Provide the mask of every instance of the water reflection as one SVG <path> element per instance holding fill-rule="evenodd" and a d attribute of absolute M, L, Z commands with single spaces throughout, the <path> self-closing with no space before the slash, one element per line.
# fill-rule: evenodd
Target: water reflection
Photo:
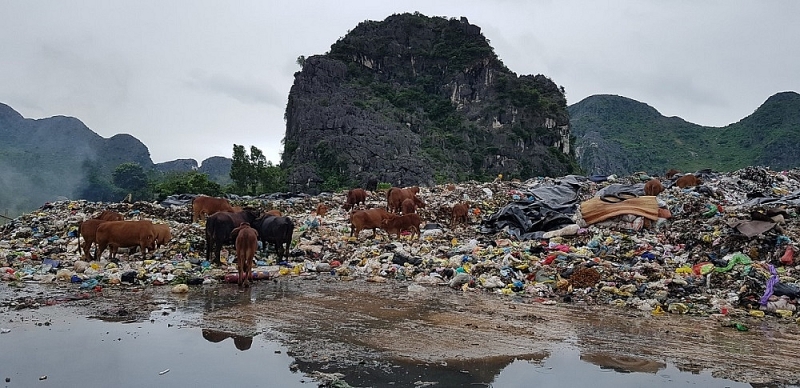
<path fill-rule="evenodd" d="M 279 280 L 260 281 L 254 286 L 241 290 L 235 284 L 207 287 L 193 288 L 181 303 L 182 313 L 200 313 L 211 312 L 256 303 L 262 303 L 272 301 L 291 296 L 296 291 L 290 286 L 288 281 Z"/>
<path fill-rule="evenodd" d="M 478 387 L 482 386 L 503 387 L 493 383 L 501 373 L 514 363 L 518 362 L 530 365 L 540 365 L 551 354 L 546 351 L 514 357 L 508 356 L 492 356 L 478 359 L 464 360 L 451 360 L 434 363 L 418 362 L 407 360 L 385 360 L 364 361 L 356 367 L 339 366 L 334 362 L 307 362 L 297 359 L 295 365 L 302 371 L 310 375 L 314 371 L 323 371 L 327 373 L 340 373 L 344 375 L 347 383 L 355 387 L 383 387 L 387 386 L 406 387 L 420 387 L 429 386 L 440 388 L 474 386 Z"/>
<path fill-rule="evenodd" d="M 666 367 L 665 363 L 653 361 L 647 359 L 624 355 L 615 355 L 598 352 L 589 352 L 580 354 L 580 360 L 588 362 L 601 367 L 601 369 L 611 369 L 618 372 L 623 373 L 639 372 L 646 373 L 656 373 Z"/>
<path fill-rule="evenodd" d="M 538 365 L 516 361 L 502 370 L 495 380 L 491 382 L 491 386 L 496 388 L 523 387 L 536 386 L 557 386 L 561 387 L 580 386 L 590 386 L 594 388 L 615 388 L 623 386 L 648 387 L 682 387 L 686 386 L 741 387 L 750 387 L 750 384 L 716 378 L 706 371 L 694 374 L 680 371 L 674 364 L 659 362 L 633 356 L 620 356 L 599 352 L 582 352 L 578 347 L 565 346 L 554 349 L 548 358 Z"/>
<path fill-rule="evenodd" d="M 228 338 L 233 338 L 234 344 L 237 350 L 244 351 L 250 349 L 252 345 L 253 340 L 253 336 L 244 336 L 232 333 L 210 329 L 203 329 L 202 334 L 203 338 L 210 342 L 217 343 L 222 341 Z"/>

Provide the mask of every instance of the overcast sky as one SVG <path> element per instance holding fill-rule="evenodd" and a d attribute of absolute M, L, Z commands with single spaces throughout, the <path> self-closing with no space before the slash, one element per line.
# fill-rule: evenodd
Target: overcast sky
<path fill-rule="evenodd" d="M 212 156 L 232 156 L 232 144 L 258 147 L 277 164 L 285 129 L 284 112 L 298 57 L 324 54 L 336 40 L 364 20 L 382 20 L 392 14 L 418 11 L 428 16 L 465 17 L 480 28 L 507 67 L 518 74 L 544 74 L 565 89 L 569 105 L 595 94 L 616 94 L 647 103 L 666 116 L 677 116 L 701 125 L 724 126 L 748 116 L 771 95 L 783 91 L 800 91 L 800 1 L 644 1 L 487 0 L 429 1 L 209 1 L 70 1 L 0 0 L 0 100 L 30 119 L 61 115 L 76 117 L 104 138 L 127 132 L 145 143 L 155 163 L 184 158 L 201 161 Z"/>

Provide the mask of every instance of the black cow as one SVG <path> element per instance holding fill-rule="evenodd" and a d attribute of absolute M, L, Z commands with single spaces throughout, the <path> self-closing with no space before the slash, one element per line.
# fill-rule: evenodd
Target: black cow
<path fill-rule="evenodd" d="M 259 239 L 263 244 L 263 249 L 266 250 L 268 243 L 275 244 L 279 262 L 283 258 L 288 257 L 288 253 L 291 245 L 294 227 L 294 223 L 289 217 L 281 216 L 281 217 L 269 215 L 265 215 L 255 221 L 253 225 L 258 232 Z"/>
<path fill-rule="evenodd" d="M 233 245 L 235 240 L 231 237 L 232 231 L 242 223 L 248 223 L 252 225 L 254 221 L 258 218 L 258 213 L 251 210 L 245 210 L 237 212 L 217 212 L 207 218 L 206 223 L 206 260 L 211 261 L 212 259 L 211 252 L 213 248 L 215 254 L 213 263 L 221 264 L 220 257 L 220 253 L 223 245 Z"/>

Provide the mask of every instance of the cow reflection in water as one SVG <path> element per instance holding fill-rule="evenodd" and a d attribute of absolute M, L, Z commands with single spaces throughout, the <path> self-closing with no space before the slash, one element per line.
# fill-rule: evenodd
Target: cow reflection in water
<path fill-rule="evenodd" d="M 258 332 L 255 317 L 248 311 L 249 307 L 254 301 L 251 287 L 242 292 L 235 287 L 222 287 L 204 294 L 204 302 L 202 315 L 205 322 L 214 322 L 216 328 L 202 328 L 202 337 L 210 342 L 218 343 L 232 337 L 236 349 L 243 351 L 251 349 L 254 335 L 242 335 L 242 333 L 251 334 Z M 217 328 L 223 328 L 230 331 L 218 330 Z"/>
<path fill-rule="evenodd" d="M 252 345 L 253 340 L 253 336 L 244 336 L 232 333 L 210 329 L 203 329 L 202 332 L 203 338 L 210 342 L 217 343 L 222 341 L 228 338 L 233 338 L 234 344 L 237 349 L 243 351 L 250 349 Z"/>
<path fill-rule="evenodd" d="M 654 361 L 642 358 L 624 355 L 619 355 L 597 352 L 588 352 L 580 354 L 580 359 L 601 367 L 601 369 L 611 369 L 621 373 L 630 373 L 634 372 L 649 373 L 655 374 L 660 370 L 666 368 L 666 364 L 659 361 Z"/>

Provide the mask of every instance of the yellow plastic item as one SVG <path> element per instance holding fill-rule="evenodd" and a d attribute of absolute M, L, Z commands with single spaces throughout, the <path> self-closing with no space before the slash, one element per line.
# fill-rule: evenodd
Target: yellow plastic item
<path fill-rule="evenodd" d="M 280 267 L 279 273 L 281 276 L 285 276 L 289 274 L 290 272 L 291 271 L 287 268 L 283 267 L 281 269 Z"/>
<path fill-rule="evenodd" d="M 693 273 L 692 268 L 686 267 L 678 267 L 680 268 L 676 268 L 675 272 L 678 274 L 681 274 L 690 275 Z"/>
<path fill-rule="evenodd" d="M 652 310 L 652 314 L 655 315 L 663 315 L 664 313 L 664 311 L 660 305 L 656 305 L 656 307 Z"/>
<path fill-rule="evenodd" d="M 763 318 L 765 315 L 764 311 L 756 310 L 750 310 L 749 314 L 754 317 L 761 318 Z"/>
<path fill-rule="evenodd" d="M 783 318 L 789 318 L 793 315 L 793 311 L 779 309 L 774 312 Z"/>

